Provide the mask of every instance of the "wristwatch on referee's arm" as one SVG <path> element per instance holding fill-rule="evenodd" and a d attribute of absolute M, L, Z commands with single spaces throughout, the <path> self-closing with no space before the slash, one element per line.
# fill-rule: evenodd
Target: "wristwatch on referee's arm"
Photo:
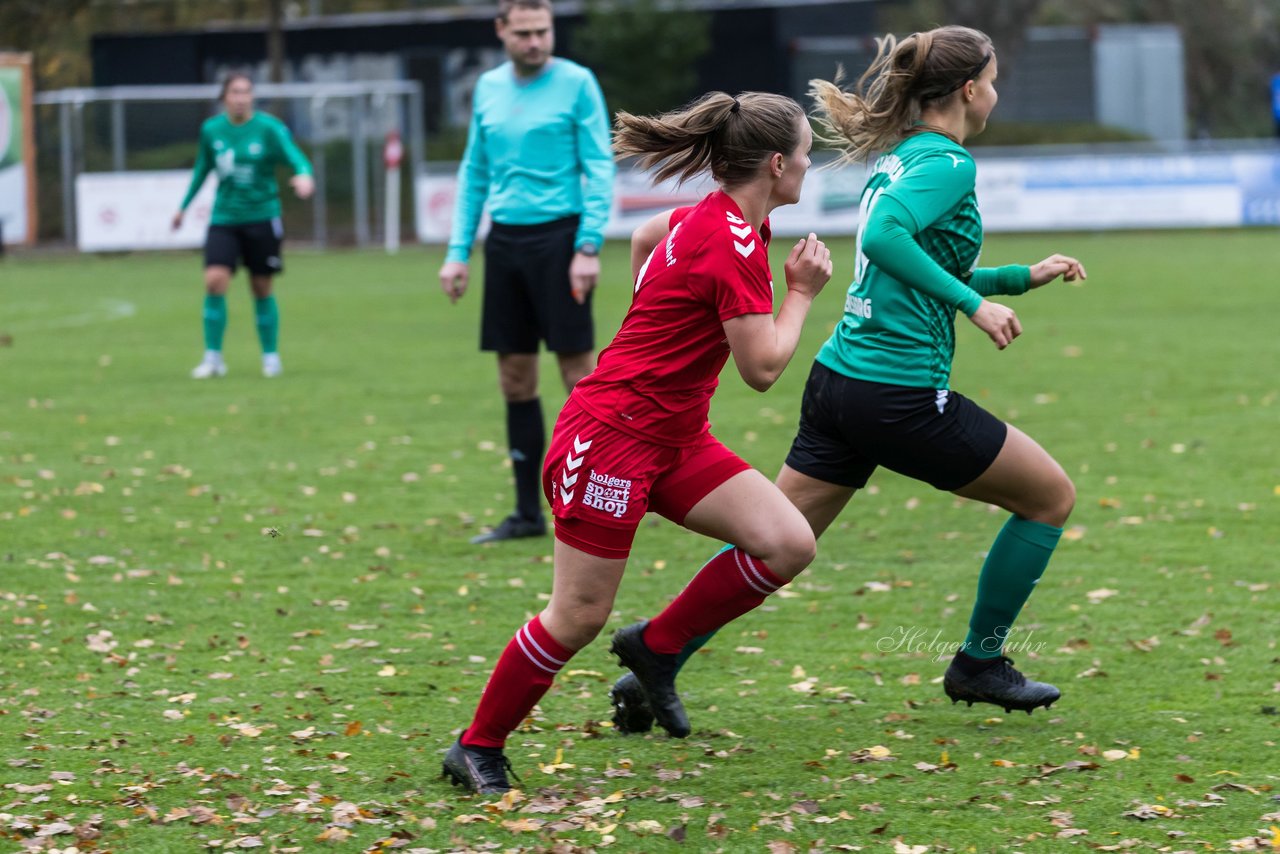
<path fill-rule="evenodd" d="M 592 242 L 585 242 L 576 247 L 576 252 L 579 254 L 590 257 L 597 257 L 599 254 L 599 249 L 598 245 Z"/>

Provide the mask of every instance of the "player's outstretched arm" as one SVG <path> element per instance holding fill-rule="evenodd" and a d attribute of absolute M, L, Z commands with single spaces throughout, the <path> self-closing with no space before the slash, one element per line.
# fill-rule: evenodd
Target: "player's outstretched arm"
<path fill-rule="evenodd" d="M 175 231 L 181 228 L 185 211 L 194 199 L 209 173 L 213 168 L 214 160 L 212 152 L 211 138 L 207 129 L 202 127 L 198 145 L 197 158 L 193 168 L 192 178 L 177 211 L 171 221 L 171 227 Z"/>

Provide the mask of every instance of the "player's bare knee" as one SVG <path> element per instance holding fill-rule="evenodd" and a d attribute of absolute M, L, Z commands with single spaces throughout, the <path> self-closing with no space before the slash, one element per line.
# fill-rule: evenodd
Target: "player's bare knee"
<path fill-rule="evenodd" d="M 573 651 L 581 649 L 591 643 L 598 635 L 605 625 L 611 611 L 611 605 L 591 602 L 577 602 L 567 606 L 557 607 L 553 606 L 544 611 L 543 622 L 544 626 L 560 644 Z"/>
<path fill-rule="evenodd" d="M 1023 507 L 1016 511 L 1021 516 L 1030 520 L 1057 527 L 1064 527 L 1074 507 L 1076 496 L 1074 483 L 1063 472 L 1050 486 L 1038 488 L 1033 496 L 1029 496 Z"/>
<path fill-rule="evenodd" d="M 579 641 L 578 648 L 584 647 L 596 638 L 605 626 L 611 609 L 608 605 L 598 606 L 584 606 L 576 615 L 575 624 Z"/>
<path fill-rule="evenodd" d="M 1070 478 L 1063 474 L 1055 491 L 1056 501 L 1052 511 L 1056 520 L 1051 523 L 1058 527 L 1064 527 L 1074 507 L 1076 499 L 1076 490 L 1074 484 Z"/>
<path fill-rule="evenodd" d="M 816 541 L 810 528 L 805 524 L 788 526 L 779 531 L 767 550 L 767 554 L 760 556 L 774 574 L 789 581 L 806 568 L 816 556 Z"/>

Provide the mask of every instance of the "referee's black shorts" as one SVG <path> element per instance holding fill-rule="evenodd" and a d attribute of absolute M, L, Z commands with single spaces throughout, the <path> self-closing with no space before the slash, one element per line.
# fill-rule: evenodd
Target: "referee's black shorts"
<path fill-rule="evenodd" d="M 569 354 L 594 350 L 594 327 L 591 309 L 591 294 L 581 306 L 572 297 L 569 276 L 579 218 L 573 216 L 542 224 L 513 226 L 494 223 L 485 242 L 485 262 L 481 350 L 502 353 L 537 353 L 542 340 L 550 351 Z"/>
<path fill-rule="evenodd" d="M 283 227 L 281 219 L 277 217 L 272 219 L 233 225 L 209 225 L 204 250 L 204 267 L 224 266 L 235 272 L 241 258 L 249 272 L 256 275 L 278 275 L 283 273 L 282 249 Z"/>
<path fill-rule="evenodd" d="M 898 386 L 852 379 L 815 361 L 805 387 L 799 428 L 786 461 L 789 467 L 809 477 L 856 489 L 862 488 L 878 465 L 949 492 L 973 482 L 994 462 L 1007 437 L 1007 425 L 964 396 L 953 391 Z"/>

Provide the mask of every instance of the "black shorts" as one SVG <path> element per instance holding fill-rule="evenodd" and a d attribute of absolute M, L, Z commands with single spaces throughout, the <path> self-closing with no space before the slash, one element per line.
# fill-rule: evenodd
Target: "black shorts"
<path fill-rule="evenodd" d="M 1007 434 L 1007 425 L 964 396 L 953 391 L 906 387 L 851 379 L 815 361 L 805 387 L 799 428 L 786 461 L 789 467 L 810 477 L 851 488 L 862 488 L 878 465 L 949 492 L 971 483 L 987 469 L 999 454 Z"/>
<path fill-rule="evenodd" d="M 485 242 L 485 262 L 481 350 L 523 354 L 539 352 L 539 341 L 545 341 L 548 350 L 560 353 L 579 353 L 594 350 L 594 328 L 591 309 L 591 294 L 581 306 L 572 298 L 569 277 L 579 219 L 574 216 L 538 225 L 514 226 L 494 223 Z"/>
<path fill-rule="evenodd" d="M 204 266 L 226 266 L 234 273 L 241 258 L 249 272 L 256 275 L 278 275 L 283 273 L 282 252 L 283 227 L 281 219 L 277 217 L 269 220 L 233 225 L 209 225 L 204 250 Z"/>

